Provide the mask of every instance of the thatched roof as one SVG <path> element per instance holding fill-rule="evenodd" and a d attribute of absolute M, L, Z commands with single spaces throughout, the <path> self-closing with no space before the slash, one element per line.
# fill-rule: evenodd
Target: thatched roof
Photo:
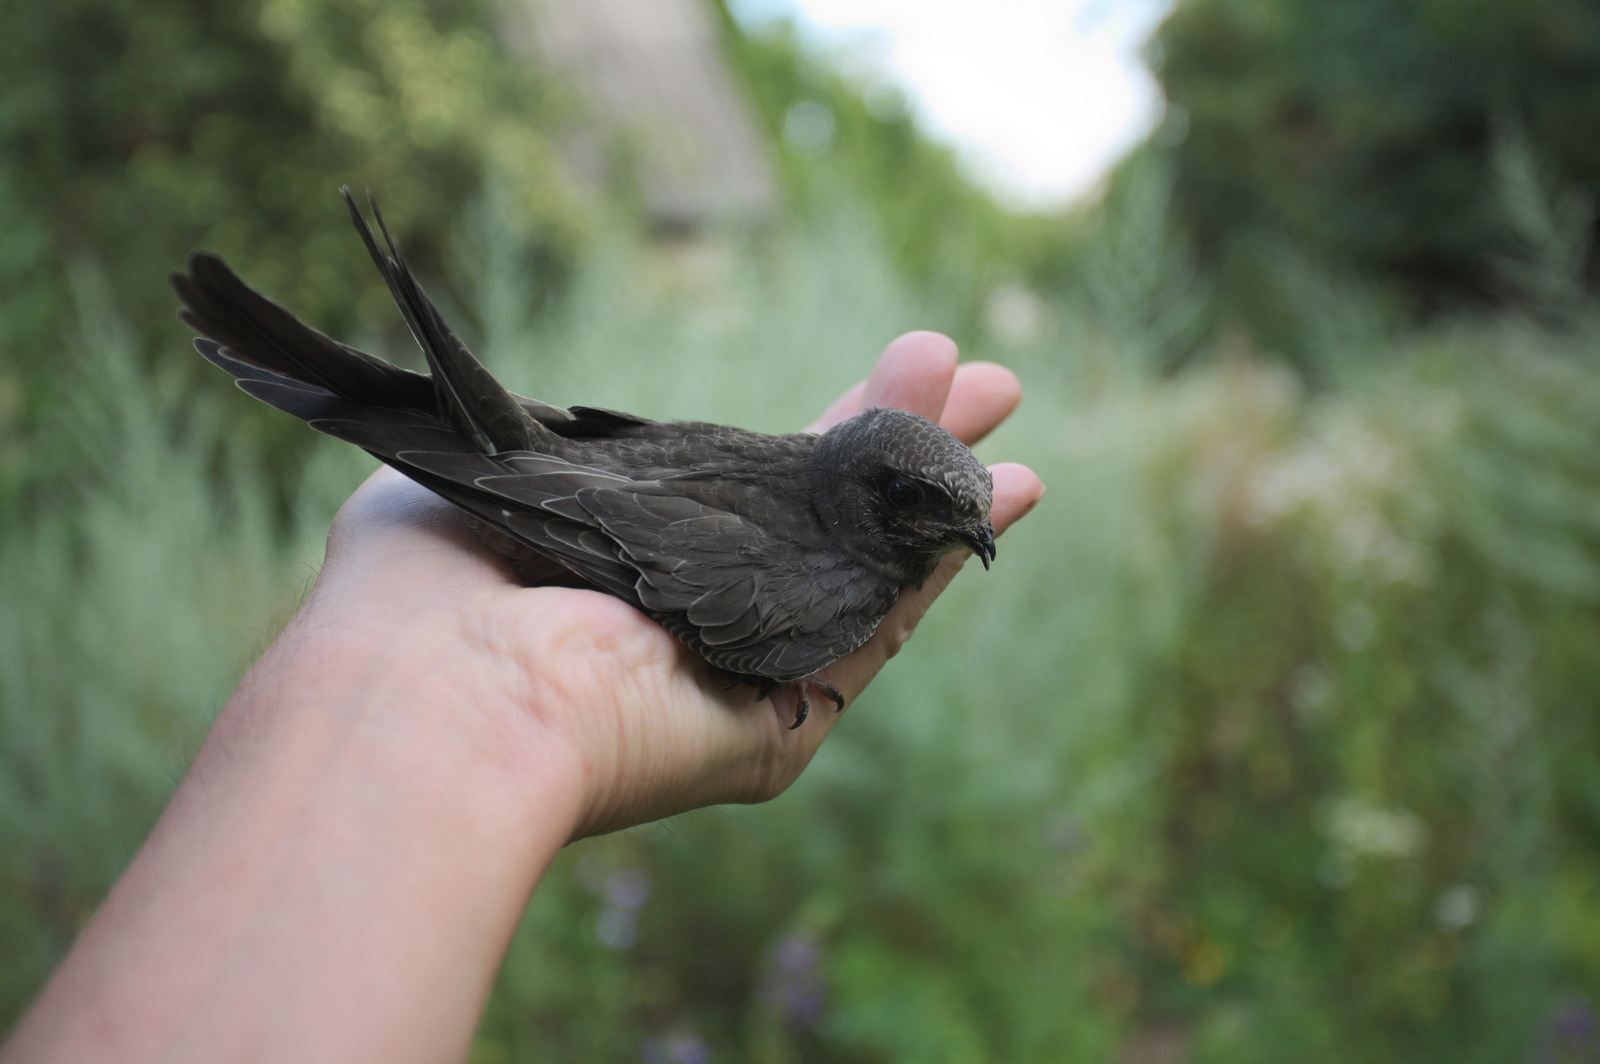
<path fill-rule="evenodd" d="M 720 220 L 757 221 L 769 216 L 775 205 L 775 184 L 753 111 L 728 66 L 714 22 L 702 0 L 526 0 L 528 17 L 522 37 L 535 57 L 577 90 L 584 119 L 567 140 L 568 157 L 578 177 L 609 187 L 632 185 L 654 222 L 669 229 L 697 228 Z"/>

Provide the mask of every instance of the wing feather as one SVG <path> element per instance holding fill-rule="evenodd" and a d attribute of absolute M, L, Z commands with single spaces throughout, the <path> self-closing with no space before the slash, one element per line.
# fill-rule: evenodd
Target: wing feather
<path fill-rule="evenodd" d="M 894 591 L 860 579 L 860 573 L 840 555 L 825 548 L 802 546 L 800 540 L 824 542 L 822 537 L 787 535 L 682 495 L 657 494 L 634 486 L 585 489 L 575 497 L 639 572 L 638 603 L 721 669 L 785 681 L 809 675 L 866 641 L 895 597 Z"/>

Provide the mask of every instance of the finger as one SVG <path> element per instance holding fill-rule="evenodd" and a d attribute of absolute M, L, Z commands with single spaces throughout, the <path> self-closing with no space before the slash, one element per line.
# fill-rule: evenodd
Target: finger
<path fill-rule="evenodd" d="M 990 467 L 994 483 L 991 521 L 997 537 L 1037 506 L 1045 491 L 1041 479 L 1029 467 L 1016 463 L 1000 463 Z M 963 551 L 946 556 L 941 562 L 934 575 L 920 588 L 903 593 L 896 610 L 910 601 L 922 603 L 915 616 L 919 617 L 972 555 Z"/>
<path fill-rule="evenodd" d="M 958 352 L 955 343 L 947 337 L 936 332 L 918 331 L 900 336 L 888 345 L 867 379 L 861 402 L 861 408 L 888 407 L 912 412 L 937 422 L 944 409 L 958 362 Z"/>
<path fill-rule="evenodd" d="M 1017 463 L 1001 463 L 990 468 L 994 481 L 994 497 L 991 520 L 997 536 L 1001 534 L 1034 508 L 1044 494 L 1044 484 L 1030 468 Z M 964 566 L 970 556 L 970 552 L 958 552 L 943 559 L 933 575 L 919 588 L 903 593 L 891 617 L 906 608 L 897 642 L 886 656 L 893 656 L 931 604 Z"/>
<path fill-rule="evenodd" d="M 967 445 L 976 444 L 1010 415 L 1021 401 L 1022 391 L 1020 382 L 1012 371 L 995 363 L 975 362 L 962 365 L 956 370 L 939 423 Z"/>
<path fill-rule="evenodd" d="M 1045 486 L 1033 470 L 1021 464 L 1008 462 L 995 464 L 991 469 L 994 485 L 994 492 L 991 521 L 998 536 L 1037 506 L 1045 492 Z"/>
<path fill-rule="evenodd" d="M 937 418 L 943 407 L 958 356 L 954 342 L 939 334 L 925 331 L 909 333 L 897 338 L 886 347 L 866 380 L 855 385 L 836 400 L 805 431 L 821 432 L 867 407 L 888 406 L 910 410 L 932 419 Z"/>
<path fill-rule="evenodd" d="M 827 677 L 851 698 L 855 697 L 908 640 L 928 608 L 961 569 L 969 554 L 947 556 L 921 588 L 905 592 L 866 645 L 826 669 Z M 993 523 L 997 533 L 1002 532 L 1034 508 L 1044 494 L 1044 486 L 1036 474 L 1026 466 L 1014 463 L 1002 463 L 991 467 L 994 483 Z"/>
<path fill-rule="evenodd" d="M 782 712 L 734 715 L 725 718 L 727 750 L 734 752 L 716 772 L 707 776 L 706 786 L 716 789 L 706 800 L 762 801 L 784 791 L 813 757 L 840 718 L 829 701 L 815 688 L 808 692 L 812 709 L 803 727 L 789 731 L 791 691 L 780 689 L 774 696 Z M 932 602 L 962 567 L 963 556 L 950 556 L 920 590 L 906 593 L 866 646 L 825 668 L 821 677 L 837 686 L 851 703 L 879 670 L 905 643 Z M 1037 476 L 1025 466 L 1007 462 L 993 467 L 995 486 L 994 520 L 997 529 L 1007 528 L 1036 504 L 1044 489 Z"/>

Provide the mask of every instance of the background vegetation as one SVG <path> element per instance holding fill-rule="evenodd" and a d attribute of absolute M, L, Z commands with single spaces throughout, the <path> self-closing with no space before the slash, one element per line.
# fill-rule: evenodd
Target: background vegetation
<path fill-rule="evenodd" d="M 1506 250 L 1519 236 L 1498 204 L 1489 174 L 1497 141 L 1510 131 L 1521 130 L 1569 181 L 1600 180 L 1600 9 L 1582 0 L 1387 3 L 1383 0 L 1344 0 L 1337 4 L 1305 4 L 1289 0 L 1184 0 L 1157 34 L 1149 53 L 1171 106 L 1160 140 L 1177 159 L 1177 212 L 1208 265 L 1222 279 L 1223 313 L 1241 318 L 1291 353 L 1298 348 L 1293 315 L 1282 312 L 1281 260 L 1286 250 L 1384 286 L 1391 305 L 1411 319 L 1455 311 L 1465 302 L 1495 302 L 1516 298 L 1489 252 Z"/>
<path fill-rule="evenodd" d="M 163 278 L 193 243 L 213 245 L 318 322 L 378 345 L 388 324 L 328 190 L 344 179 L 377 185 L 473 343 L 515 389 L 548 398 L 784 430 L 811 414 L 904 328 L 938 327 L 1023 375 L 1029 402 L 982 453 L 1031 462 L 1051 487 L 1041 511 L 1006 538 L 995 572 L 966 574 L 792 792 L 768 806 L 709 811 L 572 847 L 534 898 L 484 1021 L 475 1060 L 816 1061 L 1589 1061 L 1600 1059 L 1600 700 L 1593 662 L 1600 644 L 1600 309 L 1587 288 L 1590 213 L 1579 144 L 1560 133 L 1596 123 L 1591 81 L 1573 82 L 1566 117 L 1489 127 L 1468 151 L 1419 111 L 1417 157 L 1471 193 L 1436 260 L 1478 280 L 1436 299 L 1385 258 L 1328 243 L 1425 175 L 1354 126 L 1313 155 L 1278 122 L 1234 120 L 1267 157 L 1369 176 L 1313 190 L 1324 206 L 1259 224 L 1202 219 L 1204 108 L 1187 96 L 1188 136 L 1164 127 L 1095 205 L 1053 218 L 1009 219 L 962 182 L 950 158 L 789 38 L 732 39 L 789 181 L 789 215 L 771 232 L 728 236 L 693 261 L 653 248 L 612 204 L 569 190 L 540 145 L 542 89 L 498 56 L 485 6 L 264 1 L 223 11 L 157 2 L 115 17 L 81 4 L 0 15 L 1 62 L 20 88 L 0 103 L 4 352 L 0 397 L 0 1024 L 18 1013 L 144 836 L 225 694 L 312 578 L 328 516 L 368 467 L 361 455 L 240 418 L 249 405 L 220 379 L 195 374 Z M 1169 93 L 1187 76 L 1255 98 L 1256 66 L 1318 67 L 1335 27 L 1309 21 L 1285 44 L 1291 5 L 1187 0 L 1160 34 Z M 1425 20 L 1364 56 L 1363 87 L 1433 86 L 1449 34 Z M 1477 44 L 1509 69 L 1532 60 L 1525 35 L 1487 30 L 1560 4 L 1478 3 Z M 784 146 L 780 119 L 798 102 L 821 103 L 837 117 L 825 152 Z M 1272 275 L 1271 321 L 1252 316 L 1232 255 Z M 1263 163 L 1258 206 L 1313 195 Z M 1256 25 L 1255 51 L 1204 26 Z M 503 117 L 465 128 L 455 107 Z"/>

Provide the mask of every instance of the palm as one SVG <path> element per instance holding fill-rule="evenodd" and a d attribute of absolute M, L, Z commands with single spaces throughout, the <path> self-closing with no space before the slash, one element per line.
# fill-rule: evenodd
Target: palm
<path fill-rule="evenodd" d="M 392 599 L 407 598 L 437 616 L 443 594 L 460 635 L 480 652 L 447 659 L 459 672 L 447 689 L 471 693 L 475 710 L 532 730 L 527 741 L 570 743 L 595 783 L 583 833 L 609 830 L 706 804 L 769 799 L 794 781 L 830 731 L 836 715 L 823 711 L 792 732 L 794 694 L 779 689 L 777 711 L 756 702 L 753 686 L 728 683 L 649 618 L 609 595 L 562 587 L 523 588 L 479 545 L 453 509 L 397 474 L 383 469 L 348 502 L 329 541 L 329 577 L 365 573 Z M 957 370 L 953 344 L 932 333 L 903 336 L 887 349 L 866 382 L 842 396 L 810 429 L 817 432 L 867 406 L 896 406 L 938 421 L 965 442 L 975 443 L 1009 414 L 1020 394 L 1014 376 L 995 365 L 972 364 Z M 827 679 L 852 701 L 910 634 L 918 619 L 961 566 L 962 557 L 949 556 L 922 589 L 904 596 L 868 644 L 823 670 Z M 1000 530 L 1032 506 L 1040 490 L 1036 477 L 1019 466 L 996 467 L 994 524 Z M 377 549 L 374 543 L 392 540 L 393 550 Z"/>

